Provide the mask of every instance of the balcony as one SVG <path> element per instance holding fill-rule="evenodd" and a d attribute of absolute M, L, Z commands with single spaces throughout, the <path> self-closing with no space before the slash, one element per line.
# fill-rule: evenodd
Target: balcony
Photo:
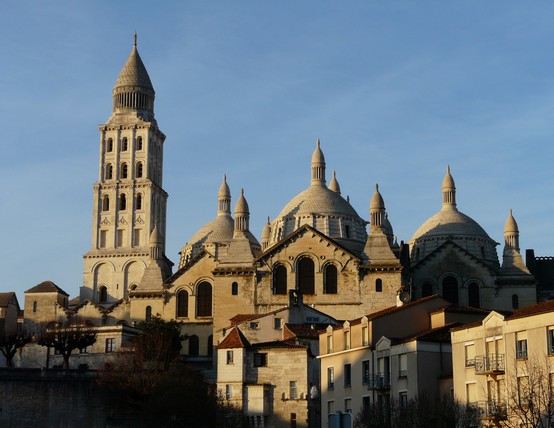
<path fill-rule="evenodd" d="M 385 390 L 390 389 L 390 374 L 386 373 L 387 374 L 380 374 L 370 375 L 369 378 L 368 389 L 379 390 Z"/>
<path fill-rule="evenodd" d="M 475 357 L 475 363 L 474 365 L 476 374 L 497 374 L 504 373 L 505 369 L 504 354 L 490 354 L 488 355 Z"/>
<path fill-rule="evenodd" d="M 480 418 L 482 420 L 499 421 L 507 419 L 508 412 L 507 411 L 507 405 L 505 402 L 493 401 L 484 401 L 478 403 Z"/>

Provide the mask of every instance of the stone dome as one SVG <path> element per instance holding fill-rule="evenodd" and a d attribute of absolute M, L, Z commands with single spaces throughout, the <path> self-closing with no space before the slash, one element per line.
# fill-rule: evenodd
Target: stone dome
<path fill-rule="evenodd" d="M 317 146 L 312 157 L 312 177 L 311 186 L 296 196 L 282 209 L 280 213 L 271 224 L 271 236 L 269 242 L 270 247 L 302 226 L 307 224 L 336 240 L 350 250 L 358 252 L 363 249 L 367 236 L 365 227 L 367 222 L 362 219 L 348 201 L 337 192 L 330 189 L 325 185 L 325 168 L 324 157 L 318 141 Z"/>
<path fill-rule="evenodd" d="M 190 240 L 190 244 L 195 245 L 203 243 L 220 242 L 228 242 L 233 239 L 234 223 L 233 217 L 229 216 L 218 216 L 213 220 L 206 224 L 197 231 Z"/>
<path fill-rule="evenodd" d="M 482 261 L 495 267 L 499 265 L 496 249 L 497 244 L 475 220 L 456 209 L 456 199 L 454 181 L 448 167 L 442 186 L 443 200 L 442 209 L 422 224 L 413 235 L 409 243 L 412 260 L 416 262 L 425 257 L 445 242 L 449 240 L 455 243 Z"/>

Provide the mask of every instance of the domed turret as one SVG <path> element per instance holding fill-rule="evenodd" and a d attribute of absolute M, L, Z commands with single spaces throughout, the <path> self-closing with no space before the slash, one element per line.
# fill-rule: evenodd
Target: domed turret
<path fill-rule="evenodd" d="M 512 214 L 512 210 L 510 209 L 509 215 L 506 221 L 504 229 L 505 246 L 512 248 L 519 252 L 520 251 L 519 244 L 519 231 L 517 223 Z"/>
<path fill-rule="evenodd" d="M 238 231 L 243 233 L 249 230 L 249 209 L 248 204 L 244 196 L 244 191 L 245 190 L 241 189 L 241 194 L 239 198 L 235 207 L 235 235 Z"/>
<path fill-rule="evenodd" d="M 336 173 L 333 169 L 333 177 L 329 185 L 329 189 L 336 193 L 340 194 L 341 193 L 340 186 L 337 179 L 336 178 Z"/>
<path fill-rule="evenodd" d="M 231 195 L 229 187 L 226 181 L 226 175 L 224 175 L 223 181 L 220 187 L 218 195 L 218 215 L 226 215 L 230 216 L 230 209 Z"/>
<path fill-rule="evenodd" d="M 312 174 L 312 179 L 311 181 L 312 185 L 318 185 L 325 186 L 326 181 L 325 176 L 325 166 L 326 168 L 325 159 L 323 153 L 320 148 L 320 141 L 318 137 L 316 148 L 312 156 L 311 166 Z"/>
<path fill-rule="evenodd" d="M 448 209 L 456 209 L 456 191 L 455 184 L 450 172 L 450 167 L 448 164 L 447 169 L 442 185 L 442 191 L 443 197 L 442 208 L 443 210 Z"/>
<path fill-rule="evenodd" d="M 268 247 L 271 234 L 271 228 L 270 219 L 268 216 L 267 220 L 266 224 L 265 224 L 262 232 L 261 239 L 262 250 L 264 251 Z"/>
<path fill-rule="evenodd" d="M 385 213 L 385 206 L 384 201 L 380 193 L 378 184 L 376 184 L 376 189 L 372 197 L 370 204 L 370 231 L 375 232 L 382 231 L 384 221 Z"/>

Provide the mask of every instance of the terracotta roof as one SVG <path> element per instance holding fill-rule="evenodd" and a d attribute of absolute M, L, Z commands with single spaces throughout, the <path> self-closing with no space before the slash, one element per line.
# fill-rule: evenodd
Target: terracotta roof
<path fill-rule="evenodd" d="M 250 343 L 240 330 L 235 326 L 227 335 L 221 343 L 217 345 L 216 349 L 227 349 L 246 348 L 250 346 Z"/>
<path fill-rule="evenodd" d="M 554 300 L 550 300 L 542 302 L 529 306 L 525 307 L 521 309 L 517 310 L 505 319 L 510 320 L 524 317 L 537 315 L 554 311 Z"/>
<path fill-rule="evenodd" d="M 24 292 L 27 293 L 37 293 L 56 292 L 60 293 L 66 296 L 70 296 L 67 293 L 51 281 L 45 281 Z"/>
<path fill-rule="evenodd" d="M 417 305 L 431 300 L 438 299 L 444 300 L 441 296 L 436 295 L 432 295 L 415 301 L 410 302 L 401 306 L 392 306 L 365 316 L 371 321 L 395 312 L 399 312 Z M 350 321 L 350 325 L 360 324 L 362 317 Z M 333 328 L 342 328 L 342 325 L 338 325 Z M 445 300 L 445 306 L 448 304 Z"/>
<path fill-rule="evenodd" d="M 487 309 L 476 308 L 462 305 L 458 304 L 451 304 L 447 306 L 435 310 L 430 313 L 446 312 L 465 313 L 471 313 L 482 314 L 486 315 L 491 311 Z"/>
<path fill-rule="evenodd" d="M 275 348 L 298 349 L 308 349 L 308 346 L 300 345 L 290 341 L 270 341 L 272 342 L 267 342 L 252 344 L 251 347 L 253 349 L 265 349 Z"/>
<path fill-rule="evenodd" d="M 19 307 L 16 296 L 15 296 L 15 292 L 3 292 L 5 293 L 0 293 L 0 307 L 7 307 L 10 303 L 14 297 L 15 297 L 16 305 Z"/>
<path fill-rule="evenodd" d="M 319 335 L 325 331 L 328 325 L 329 324 L 292 324 L 286 323 L 284 327 L 294 335 L 294 336 L 304 338 L 319 338 Z"/>
<path fill-rule="evenodd" d="M 260 318 L 280 312 L 290 308 L 284 307 L 270 312 L 258 314 L 238 314 L 233 317 L 231 319 L 230 318 L 231 326 L 235 326 L 244 322 Z"/>

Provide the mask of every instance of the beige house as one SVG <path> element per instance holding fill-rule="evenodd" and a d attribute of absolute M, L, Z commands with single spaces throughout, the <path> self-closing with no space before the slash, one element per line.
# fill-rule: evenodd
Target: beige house
<path fill-rule="evenodd" d="M 472 322 L 485 316 L 487 311 L 450 304 L 440 296 L 432 296 L 400 306 L 393 307 L 350 321 L 335 327 L 328 327 L 326 332 L 320 335 L 321 391 L 322 426 L 328 428 L 328 421 L 335 419 L 339 413 L 357 414 L 365 406 L 376 405 L 386 414 L 393 402 L 406 403 L 410 400 L 425 393 L 435 403 L 444 394 L 450 392 L 452 383 L 451 351 L 449 329 L 458 323 Z"/>
<path fill-rule="evenodd" d="M 233 327 L 222 342 L 217 347 L 218 357 L 217 373 L 218 371 L 217 387 L 224 399 L 242 410 L 249 420 L 252 427 L 290 427 L 307 428 L 311 404 L 317 405 L 315 397 L 310 397 L 309 370 L 310 360 L 314 359 L 307 346 L 297 344 L 293 341 L 277 341 L 251 344 L 237 327 Z"/>
<path fill-rule="evenodd" d="M 473 407 L 480 417 L 485 426 L 496 426 L 505 421 L 533 426 L 541 419 L 545 426 L 550 426 L 554 421 L 554 387 L 554 307 L 554 301 L 551 300 L 526 307 L 511 314 L 504 314 L 493 311 L 481 322 L 454 328 L 452 332 L 452 344 L 454 379 L 454 392 L 457 399 Z"/>

